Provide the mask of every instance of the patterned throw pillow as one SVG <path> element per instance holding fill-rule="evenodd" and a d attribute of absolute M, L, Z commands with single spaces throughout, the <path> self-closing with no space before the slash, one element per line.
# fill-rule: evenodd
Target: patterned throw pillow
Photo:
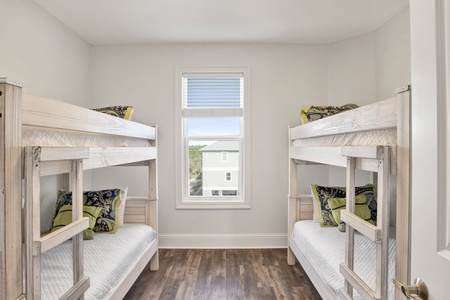
<path fill-rule="evenodd" d="M 115 233 L 118 228 L 118 223 L 116 219 L 118 214 L 118 208 L 121 202 L 121 198 L 123 194 L 123 190 L 116 188 L 118 189 L 111 189 L 95 191 L 85 191 L 83 194 L 83 206 L 91 206 L 102 207 L 102 211 L 97 218 L 94 228 L 94 232 L 102 232 Z M 58 212 L 63 205 L 72 205 L 72 192 L 61 190 L 58 193 L 54 218 L 56 217 Z"/>
<path fill-rule="evenodd" d="M 370 203 L 366 203 L 367 199 L 365 194 L 360 194 L 355 197 L 355 214 L 359 217 L 365 220 L 374 225 L 377 224 L 372 220 L 371 211 L 369 207 Z M 340 215 L 341 210 L 346 209 L 346 198 L 331 198 L 327 200 L 332 213 L 334 220 L 338 225 L 342 223 Z"/>
<path fill-rule="evenodd" d="M 93 239 L 94 235 L 93 229 L 96 223 L 96 220 L 102 210 L 102 207 L 88 206 L 83 206 L 83 217 L 89 218 L 89 228 L 83 231 L 83 239 L 88 240 Z M 51 232 L 53 232 L 71 223 L 72 223 L 72 205 L 63 205 L 59 210 L 53 222 Z"/>
<path fill-rule="evenodd" d="M 93 110 L 124 119 L 129 120 L 131 120 L 132 115 L 133 111 L 133 107 L 131 106 L 109 106 L 111 107 L 94 108 Z"/>
<path fill-rule="evenodd" d="M 318 205 L 320 211 L 319 220 L 319 224 L 323 227 L 336 226 L 338 225 L 334 219 L 328 201 L 331 198 L 346 198 L 346 187 L 329 187 L 321 186 L 314 184 L 311 188 L 313 196 Z M 365 202 L 370 210 L 371 216 L 371 220 L 376 223 L 377 213 L 377 206 L 375 188 L 373 184 L 368 184 L 364 186 L 355 187 L 355 196 L 364 195 L 366 199 Z"/>
<path fill-rule="evenodd" d="M 338 113 L 354 109 L 359 107 L 355 104 L 345 104 L 347 105 L 339 106 L 310 106 L 304 107 L 301 111 L 301 119 L 303 124 L 327 117 Z"/>

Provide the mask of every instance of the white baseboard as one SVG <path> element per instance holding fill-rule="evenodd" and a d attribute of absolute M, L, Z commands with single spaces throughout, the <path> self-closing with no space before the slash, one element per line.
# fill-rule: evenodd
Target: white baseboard
<path fill-rule="evenodd" d="M 167 234 L 159 234 L 159 248 L 168 249 L 213 249 L 260 248 L 287 248 L 287 234 L 279 234 L 243 235 L 205 235 L 201 234 L 197 235 L 191 234 L 187 235 Z"/>

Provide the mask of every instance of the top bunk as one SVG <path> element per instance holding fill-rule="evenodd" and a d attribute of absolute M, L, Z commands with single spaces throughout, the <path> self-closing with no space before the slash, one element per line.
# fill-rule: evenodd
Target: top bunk
<path fill-rule="evenodd" d="M 4 78 L 0 78 L 0 83 L 6 84 L 5 94 L 9 96 L 4 98 L 2 108 L 6 124 L 10 123 L 10 130 L 5 129 L 5 138 L 13 139 L 23 147 L 32 146 L 41 147 L 41 156 L 50 153 L 57 158 L 54 154 L 63 149 L 83 152 L 87 153 L 83 164 L 84 170 L 126 164 L 134 164 L 156 159 L 157 151 L 156 145 L 157 133 L 157 127 L 142 124 L 71 104 L 46 98 L 23 92 L 20 84 L 13 83 Z"/>
<path fill-rule="evenodd" d="M 396 174 L 396 157 L 398 145 L 404 143 L 405 138 L 403 135 L 407 134 L 410 120 L 408 110 L 403 108 L 409 105 L 409 94 L 410 86 L 396 90 L 397 96 L 392 98 L 350 110 L 294 127 L 289 128 L 289 156 L 299 164 L 324 164 L 345 167 L 347 163 L 345 152 L 351 151 L 352 153 L 365 151 L 370 148 L 375 149 L 380 146 L 388 146 L 391 150 L 391 173 Z M 370 171 L 375 171 L 378 165 L 372 160 L 358 159 L 358 168 Z"/>

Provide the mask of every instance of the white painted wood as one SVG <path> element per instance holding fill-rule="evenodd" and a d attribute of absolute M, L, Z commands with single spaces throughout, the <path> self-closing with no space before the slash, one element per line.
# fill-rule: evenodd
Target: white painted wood
<path fill-rule="evenodd" d="M 353 214 L 352 214 L 345 210 L 341 210 L 341 219 L 350 226 L 352 227 L 359 232 L 367 237 L 371 240 L 375 242 L 381 242 L 381 231 L 380 229 L 361 218 Z"/>
<path fill-rule="evenodd" d="M 372 130 L 376 130 L 394 128 L 397 126 L 396 119 L 396 97 L 387 100 L 378 102 L 358 108 L 357 109 L 344 112 L 319 120 L 295 127 L 291 129 L 291 139 L 309 138 L 337 134 L 348 133 Z"/>
<path fill-rule="evenodd" d="M 23 121 L 23 125 L 54 128 L 69 130 L 126 136 L 154 140 L 155 138 L 155 128 L 153 127 L 122 119 L 102 113 L 63 102 L 48 99 L 27 93 L 23 93 L 23 109 L 22 113 Z"/>
<path fill-rule="evenodd" d="M 61 300 L 73 300 L 80 299 L 82 298 L 84 293 L 90 286 L 90 282 L 89 277 L 84 277 L 79 281 L 62 296 L 58 299 Z"/>
<path fill-rule="evenodd" d="M 144 161 L 156 159 L 157 151 L 156 147 L 119 147 L 97 148 L 91 147 L 89 159 L 84 160 L 84 165 L 83 163 L 84 170 L 106 167 L 141 161 Z"/>
<path fill-rule="evenodd" d="M 351 214 L 355 214 L 355 180 L 356 162 L 356 158 L 349 157 L 347 158 L 346 179 L 346 210 Z M 353 271 L 354 267 L 354 228 L 348 223 L 346 223 L 345 242 L 345 258 L 344 262 L 346 267 Z M 349 296 L 353 297 L 353 282 L 343 274 L 345 279 L 344 283 L 346 291 Z"/>
<path fill-rule="evenodd" d="M 340 266 L 340 271 L 343 275 L 344 277 L 359 294 L 365 299 L 381 300 L 382 298 L 373 291 L 357 274 L 353 272 L 353 270 L 343 263 L 341 263 Z M 351 294 L 349 294 L 347 289 L 346 293 L 351 297 Z"/>
<path fill-rule="evenodd" d="M 379 153 L 382 148 L 381 146 L 343 146 L 345 147 L 341 147 L 341 152 L 342 156 L 346 156 L 351 157 L 360 158 L 379 159 L 380 155 Z"/>
<path fill-rule="evenodd" d="M 82 232 L 89 227 L 89 218 L 84 217 L 54 232 L 48 234 L 43 237 L 38 239 L 35 243 L 39 243 L 41 245 L 34 249 L 39 249 L 39 253 L 34 253 L 35 256 L 39 255 L 57 246 L 78 234 L 78 233 Z"/>
<path fill-rule="evenodd" d="M 412 151 L 411 155 L 412 185 L 411 227 L 412 231 L 411 242 L 411 281 L 418 277 L 423 279 L 428 289 L 430 300 L 450 298 L 448 290 L 450 274 L 450 249 L 447 248 L 450 216 L 449 175 L 449 164 L 450 156 L 448 147 L 450 140 L 449 128 L 450 108 L 450 1 L 446 0 L 423 1 L 417 0 L 410 0 L 411 24 L 412 92 Z"/>
<path fill-rule="evenodd" d="M 40 162 L 51 161 L 71 160 L 78 159 L 82 159 L 89 158 L 89 148 L 79 147 L 40 147 Z"/>
<path fill-rule="evenodd" d="M 22 171 L 21 158 L 21 117 L 20 112 L 22 99 L 20 86 L 13 85 L 7 79 L 3 79 L 0 85 L 0 299 L 10 300 L 22 296 L 23 284 L 22 255 L 22 244 L 21 235 L 22 231 L 21 214 L 22 191 L 21 186 Z"/>

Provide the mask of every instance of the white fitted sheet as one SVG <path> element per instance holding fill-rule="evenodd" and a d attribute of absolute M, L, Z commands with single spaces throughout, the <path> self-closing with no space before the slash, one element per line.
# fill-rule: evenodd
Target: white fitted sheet
<path fill-rule="evenodd" d="M 321 227 L 318 223 L 311 220 L 298 221 L 294 226 L 293 238 L 308 258 L 314 268 L 333 292 L 338 300 L 338 291 L 344 284 L 344 280 L 339 271 L 339 264 L 344 261 L 345 251 L 345 233 L 341 232 L 335 227 Z M 355 258 L 354 271 L 374 290 L 376 281 L 375 271 L 376 255 L 376 244 L 361 234 L 355 233 Z M 392 282 L 395 272 L 395 229 L 390 227 L 389 250 L 389 299 L 394 299 L 394 286 Z M 356 292 L 353 299 L 362 299 Z"/>
<path fill-rule="evenodd" d="M 84 241 L 84 261 L 85 275 L 90 277 L 90 288 L 86 291 L 84 300 L 104 299 L 112 288 L 117 284 L 128 271 L 132 265 L 144 252 L 156 237 L 155 231 L 149 226 L 141 224 L 126 224 L 114 234 L 96 233 L 93 240 Z M 73 285 L 72 264 L 72 242 L 68 241 L 43 254 L 41 262 L 42 278 L 41 299 L 57 299 L 61 296 Z"/>

